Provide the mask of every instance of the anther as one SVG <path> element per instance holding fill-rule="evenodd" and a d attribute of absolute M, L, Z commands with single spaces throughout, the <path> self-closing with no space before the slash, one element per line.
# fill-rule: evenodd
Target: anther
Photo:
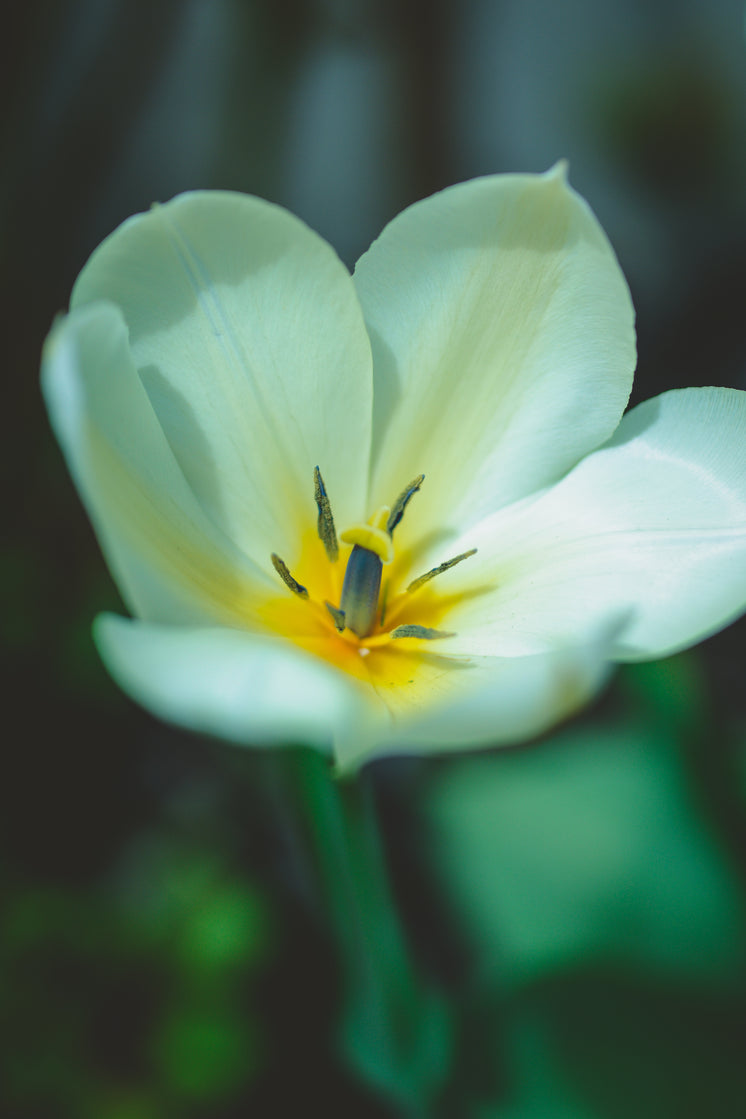
<path fill-rule="evenodd" d="M 276 553 L 272 553 L 271 558 L 272 564 L 279 575 L 288 588 L 295 594 L 301 598 L 306 599 L 309 597 L 307 588 L 294 579 L 285 563 Z"/>
<path fill-rule="evenodd" d="M 451 559 L 442 563 L 414 580 L 406 588 L 407 593 L 411 593 L 417 590 L 431 579 L 456 565 L 466 559 L 476 554 L 477 549 L 475 548 L 458 555 Z"/>
<path fill-rule="evenodd" d="M 345 611 L 332 605 L 329 601 L 325 601 L 325 605 L 334 622 L 336 628 L 340 633 L 344 631 L 346 624 L 346 616 Z"/>
<path fill-rule="evenodd" d="M 396 639 L 405 638 L 416 638 L 430 640 L 455 636 L 455 633 L 435 629 L 415 624 L 405 624 L 397 627 L 391 632 L 391 637 Z"/>
<path fill-rule="evenodd" d="M 314 495 L 318 510 L 317 530 L 318 535 L 324 546 L 329 562 L 337 562 L 339 551 L 338 542 L 330 503 L 325 486 L 317 465 L 314 470 Z"/>
<path fill-rule="evenodd" d="M 386 531 L 391 534 L 400 522 L 402 518 L 407 505 L 416 492 L 418 492 L 424 480 L 425 474 L 420 474 L 399 494 L 390 512 L 386 526 Z"/>

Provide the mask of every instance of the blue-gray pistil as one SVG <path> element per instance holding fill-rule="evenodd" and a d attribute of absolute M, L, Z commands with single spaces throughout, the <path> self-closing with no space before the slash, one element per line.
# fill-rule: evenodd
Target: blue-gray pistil
<path fill-rule="evenodd" d="M 348 628 L 360 637 L 366 637 L 374 627 L 377 613 L 383 565 L 380 556 L 375 552 L 355 543 L 349 557 L 345 572 L 340 604 L 340 611 L 342 623 L 341 629 Z M 335 624 L 340 628 L 335 616 Z"/>

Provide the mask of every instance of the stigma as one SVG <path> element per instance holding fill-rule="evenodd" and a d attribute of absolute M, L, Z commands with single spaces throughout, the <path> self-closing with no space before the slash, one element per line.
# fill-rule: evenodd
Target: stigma
<path fill-rule="evenodd" d="M 317 534 L 323 546 L 329 564 L 336 565 L 340 556 L 340 543 L 352 546 L 347 559 L 338 602 L 323 601 L 326 616 L 340 636 L 359 645 L 361 654 L 394 640 L 411 639 L 429 641 L 454 635 L 449 632 L 408 620 L 412 611 L 406 610 L 406 620 L 396 626 L 397 615 L 402 615 L 402 603 L 432 579 L 474 554 L 476 549 L 462 553 L 440 564 L 411 581 L 390 603 L 388 579 L 384 580 L 384 571 L 395 559 L 394 533 L 410 502 L 422 486 L 424 475 L 420 474 L 403 489 L 391 506 L 381 506 L 367 522 L 353 525 L 337 536 L 330 499 L 318 467 L 314 469 L 314 495 L 318 511 Z M 294 578 L 284 561 L 273 552 L 271 559 L 276 572 L 292 593 L 318 607 L 308 589 Z"/>

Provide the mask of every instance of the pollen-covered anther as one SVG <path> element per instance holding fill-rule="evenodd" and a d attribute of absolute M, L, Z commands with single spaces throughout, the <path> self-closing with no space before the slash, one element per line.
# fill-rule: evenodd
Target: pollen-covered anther
<path fill-rule="evenodd" d="M 452 637 L 457 635 L 453 632 L 444 631 L 415 624 L 402 624 L 394 629 L 391 633 L 391 637 L 395 639 L 412 638 L 431 640 Z"/>
<path fill-rule="evenodd" d="M 340 633 L 344 631 L 346 623 L 346 616 L 343 610 L 335 606 L 328 601 L 325 601 L 325 605 L 334 622 L 335 627 Z"/>
<path fill-rule="evenodd" d="M 412 581 L 406 588 L 406 593 L 413 593 L 428 582 L 434 577 L 448 570 L 476 553 L 478 549 L 474 548 L 456 556 L 449 560 L 444 562 Z"/>
<path fill-rule="evenodd" d="M 425 474 L 419 474 L 399 495 L 390 511 L 386 525 L 387 532 L 391 534 L 400 522 L 407 506 L 412 497 L 418 492 L 425 478 Z"/>
<path fill-rule="evenodd" d="M 290 590 L 299 597 L 305 599 L 309 598 L 308 590 L 292 576 L 287 566 L 284 562 L 276 553 L 272 553 L 270 558 L 275 569 L 283 581 Z"/>
<path fill-rule="evenodd" d="M 314 495 L 318 510 L 317 529 L 318 535 L 324 546 L 328 560 L 333 563 L 337 561 L 339 553 L 339 548 L 330 501 L 318 465 L 314 470 Z"/>

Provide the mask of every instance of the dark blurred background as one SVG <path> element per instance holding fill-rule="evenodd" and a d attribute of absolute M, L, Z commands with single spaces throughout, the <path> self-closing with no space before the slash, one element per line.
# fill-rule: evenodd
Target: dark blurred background
<path fill-rule="evenodd" d="M 407 1067 L 412 1099 L 404 1100 L 383 1071 L 338 1045 L 340 1016 L 351 1001 L 326 913 L 308 820 L 297 791 L 315 762 L 301 747 L 270 756 L 200 740 L 160 725 L 119 694 L 96 659 L 90 622 L 101 609 L 123 609 L 43 414 L 37 378 L 41 342 L 91 250 L 125 217 L 188 188 L 221 187 L 255 193 L 288 206 L 326 237 L 349 265 L 398 209 L 450 183 L 493 171 L 544 171 L 561 156 L 608 232 L 630 284 L 638 314 L 639 366 L 634 401 L 683 384 L 746 385 L 746 45 L 742 0 L 183 0 L 33 0 L 5 11 L 0 46 L 0 241 L 6 407 L 2 446 L 7 542 L 2 551 L 4 723 L 0 869 L 0 983 L 4 1065 L 0 1111 L 13 1119 L 205 1119 L 296 1114 L 298 1090 L 319 1114 L 369 1116 L 426 1115 L 507 1119 L 735 1119 L 743 1114 L 746 715 L 743 622 L 669 662 L 622 669 L 604 697 L 581 719 L 535 747 L 453 760 L 377 762 L 362 781 L 374 807 L 418 982 L 446 1006 L 440 1040 L 391 1061 Z"/>

